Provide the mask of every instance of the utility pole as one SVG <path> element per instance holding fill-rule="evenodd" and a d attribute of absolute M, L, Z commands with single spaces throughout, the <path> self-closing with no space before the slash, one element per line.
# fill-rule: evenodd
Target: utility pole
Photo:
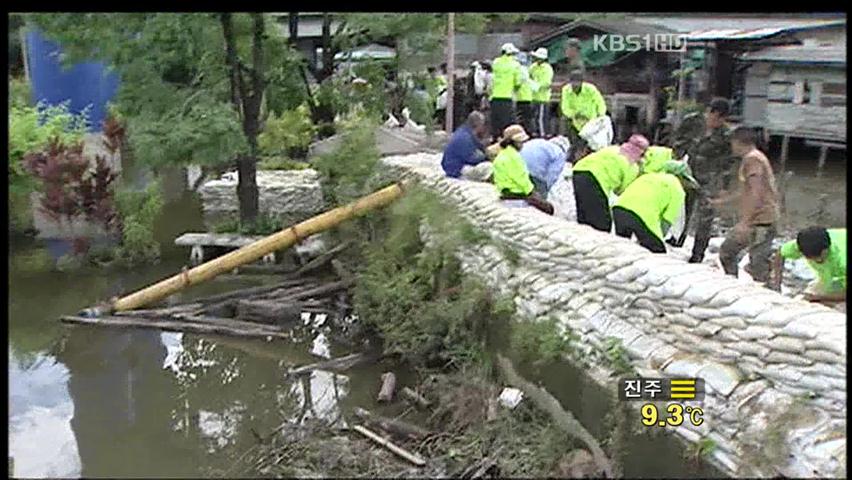
<path fill-rule="evenodd" d="M 453 130 L 453 121 L 454 115 L 453 110 L 454 98 L 454 73 L 455 69 L 454 54 L 454 13 L 450 12 L 448 15 L 448 29 L 447 64 L 447 104 L 445 114 L 446 133 L 452 134 Z"/>

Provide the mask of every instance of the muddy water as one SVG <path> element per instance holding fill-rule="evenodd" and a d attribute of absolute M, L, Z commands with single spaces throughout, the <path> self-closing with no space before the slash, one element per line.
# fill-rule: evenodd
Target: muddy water
<path fill-rule="evenodd" d="M 240 476 L 243 472 L 228 471 L 237 456 L 256 444 L 258 435 L 265 438 L 283 422 L 320 418 L 333 421 L 355 406 L 377 409 L 374 400 L 383 370 L 393 369 L 404 386 L 414 377 L 392 365 L 372 364 L 350 370 L 345 376 L 317 370 L 311 377 L 291 381 L 284 378 L 287 368 L 319 360 L 308 352 L 321 328 L 303 327 L 296 341 L 254 341 L 156 331 L 62 326 L 57 320 L 60 315 L 72 313 L 118 293 L 127 292 L 174 273 L 186 262 L 187 251 L 170 246 L 178 234 L 201 227 L 198 202 L 186 198 L 165 208 L 171 217 L 157 233 L 164 245 L 164 261 L 160 265 L 143 267 L 131 271 L 91 269 L 68 273 L 32 268 L 23 260 L 44 247 L 37 243 L 13 243 L 10 248 L 9 357 L 9 456 L 14 458 L 15 477 L 194 477 L 216 475 Z M 611 406 L 602 401 L 604 395 L 567 364 L 560 363 L 541 368 L 532 378 L 541 381 L 598 436 L 605 434 L 602 420 Z M 631 436 L 623 455 L 626 476 L 709 476 L 714 472 L 681 460 L 683 452 L 673 439 Z M 254 284 L 233 279 L 209 282 L 175 298 L 178 302 Z M 331 344 L 329 353 L 334 356 L 350 353 L 345 347 Z M 393 406 L 385 414 L 398 414 Z"/>

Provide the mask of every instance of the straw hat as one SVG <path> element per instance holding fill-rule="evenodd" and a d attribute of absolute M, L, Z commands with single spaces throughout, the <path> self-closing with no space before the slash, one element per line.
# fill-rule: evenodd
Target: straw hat
<path fill-rule="evenodd" d="M 502 139 L 510 139 L 516 142 L 522 142 L 526 141 L 530 138 L 522 126 L 517 124 L 513 124 L 505 128 L 503 132 Z"/>

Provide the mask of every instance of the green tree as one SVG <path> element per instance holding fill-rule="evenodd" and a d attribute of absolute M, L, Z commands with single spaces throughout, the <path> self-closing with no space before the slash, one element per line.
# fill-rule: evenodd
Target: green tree
<path fill-rule="evenodd" d="M 258 153 L 257 138 L 263 127 L 263 116 L 271 111 L 280 113 L 304 102 L 303 92 L 295 90 L 294 65 L 300 58 L 279 35 L 268 35 L 270 20 L 261 14 L 201 13 L 50 13 L 28 15 L 29 19 L 49 37 L 62 44 L 66 63 L 95 59 L 109 64 L 121 77 L 121 86 L 115 102 L 116 108 L 127 121 L 129 143 L 138 158 L 152 167 L 171 164 L 236 165 L 241 175 L 237 190 L 240 201 L 240 218 L 245 223 L 251 223 L 257 215 L 256 165 Z"/>

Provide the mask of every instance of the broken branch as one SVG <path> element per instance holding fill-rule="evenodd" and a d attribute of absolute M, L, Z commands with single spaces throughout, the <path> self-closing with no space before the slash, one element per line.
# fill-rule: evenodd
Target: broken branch
<path fill-rule="evenodd" d="M 384 438 L 360 425 L 357 425 L 352 428 L 359 433 L 413 464 L 417 466 L 422 466 L 426 463 L 424 459 L 418 455 L 411 453 L 396 445 Z"/>

